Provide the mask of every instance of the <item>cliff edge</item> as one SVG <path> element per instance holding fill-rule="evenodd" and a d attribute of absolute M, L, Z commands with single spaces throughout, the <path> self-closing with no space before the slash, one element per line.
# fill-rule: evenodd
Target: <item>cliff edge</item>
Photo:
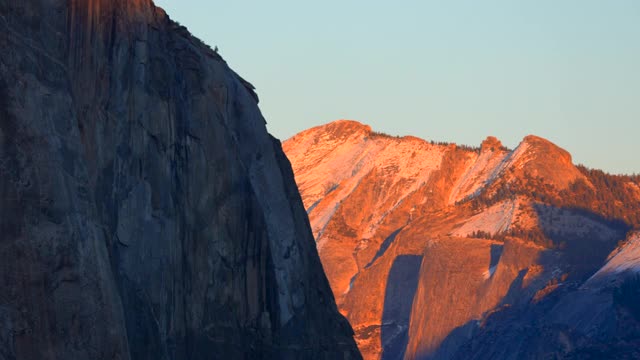
<path fill-rule="evenodd" d="M 360 359 L 348 322 L 339 314 L 318 257 L 310 227 L 288 163 L 279 142 L 268 134 L 251 85 L 233 72 L 217 54 L 147 0 L 0 0 L 0 289 L 0 359 L 316 359 Z"/>

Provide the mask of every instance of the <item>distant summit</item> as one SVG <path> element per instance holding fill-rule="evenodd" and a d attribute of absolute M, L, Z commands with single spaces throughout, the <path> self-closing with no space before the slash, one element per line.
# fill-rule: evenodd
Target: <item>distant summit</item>
<path fill-rule="evenodd" d="M 489 135 L 478 148 L 423 140 L 412 136 L 396 137 L 380 133 L 358 122 L 340 120 L 301 132 L 283 143 L 311 222 L 321 259 L 340 309 L 353 325 L 359 347 L 365 358 L 448 359 L 490 359 L 543 357 L 576 358 L 597 353 L 604 341 L 609 351 L 630 352 L 627 341 L 640 346 L 640 318 L 626 315 L 631 302 L 640 300 L 631 291 L 634 273 L 640 271 L 636 230 L 640 229 L 640 178 L 610 175 L 572 164 L 570 153 L 542 137 L 527 135 L 514 150 L 506 149 L 498 139 Z"/>

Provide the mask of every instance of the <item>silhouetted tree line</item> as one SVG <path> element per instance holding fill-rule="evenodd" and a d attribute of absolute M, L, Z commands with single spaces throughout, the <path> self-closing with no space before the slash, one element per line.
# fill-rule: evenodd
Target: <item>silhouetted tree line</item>
<path fill-rule="evenodd" d="M 471 233 L 468 237 L 475 238 L 490 239 L 494 239 L 495 237 L 495 235 L 490 233 L 491 232 L 487 232 L 479 230 Z"/>
<path fill-rule="evenodd" d="M 473 152 L 480 153 L 481 149 L 481 148 L 476 146 L 460 145 L 456 145 L 456 147 L 462 150 L 467 151 Z"/>
<path fill-rule="evenodd" d="M 481 151 L 481 147 L 477 146 L 461 145 L 450 142 L 442 141 L 436 141 L 433 140 L 429 141 L 431 145 L 445 146 L 449 146 L 453 145 L 458 149 L 466 151 L 478 153 L 478 155 Z"/>
<path fill-rule="evenodd" d="M 524 178 L 517 178 L 513 181 L 508 183 L 503 179 L 499 180 L 490 187 L 474 198 L 464 200 L 459 203 L 469 203 L 474 210 L 484 209 L 504 200 L 513 200 L 518 196 L 525 196 L 539 202 L 559 208 L 569 209 L 578 212 L 582 215 L 606 222 L 610 225 L 617 228 L 623 227 L 640 229 L 640 203 L 637 193 L 630 184 L 640 185 L 640 175 L 612 175 L 599 170 L 589 169 L 583 166 L 577 167 L 585 176 L 593 186 L 580 179 L 574 182 L 566 189 L 559 191 L 541 177 L 535 177 L 525 174 Z"/>
<path fill-rule="evenodd" d="M 542 230 L 538 228 L 530 229 L 524 229 L 513 227 L 506 231 L 498 233 L 492 233 L 480 230 L 473 232 L 466 237 L 473 238 L 488 239 L 504 241 L 508 237 L 515 237 L 546 247 L 553 247 L 553 240 L 546 236 Z"/>
<path fill-rule="evenodd" d="M 383 132 L 373 131 L 370 132 L 370 137 L 373 138 L 377 137 L 388 138 L 397 138 L 395 139 L 403 138 L 399 135 L 393 136 Z"/>
<path fill-rule="evenodd" d="M 431 140 L 430 143 L 432 145 L 444 146 L 448 146 L 452 144 L 453 143 L 442 141 L 437 141 Z"/>
<path fill-rule="evenodd" d="M 559 195 L 566 198 L 565 201 L 571 206 L 583 208 L 602 215 L 610 220 L 619 220 L 624 222 L 633 228 L 640 229 L 640 202 L 638 198 L 638 193 L 633 189 L 631 184 L 635 184 L 635 186 L 640 186 L 640 176 L 636 175 L 614 175 L 606 173 L 600 170 L 590 169 L 580 165 L 577 167 L 588 179 L 595 186 L 592 188 L 583 181 L 579 180 L 570 185 L 569 189 L 562 191 Z"/>
<path fill-rule="evenodd" d="M 505 232 L 505 237 L 507 236 L 516 237 L 546 247 L 553 247 L 554 243 L 552 239 L 546 235 L 542 229 L 538 228 L 526 229 L 516 228 L 514 227 Z"/>
<path fill-rule="evenodd" d="M 188 40 L 193 44 L 197 46 L 205 48 L 213 53 L 218 54 L 219 52 L 218 46 L 212 49 L 211 46 L 206 43 L 199 38 L 189 32 L 189 30 L 179 22 L 173 19 L 173 27 L 174 31 L 183 37 Z"/>
<path fill-rule="evenodd" d="M 473 210 L 480 210 L 491 206 L 505 200 L 514 200 L 519 195 L 523 195 L 527 193 L 526 187 L 518 177 L 513 182 L 507 183 L 504 179 L 500 179 L 489 188 L 484 190 L 478 195 L 474 197 L 463 199 L 456 204 L 470 203 Z M 540 188 L 545 184 L 539 184 Z M 528 192 L 532 195 L 532 190 Z"/>

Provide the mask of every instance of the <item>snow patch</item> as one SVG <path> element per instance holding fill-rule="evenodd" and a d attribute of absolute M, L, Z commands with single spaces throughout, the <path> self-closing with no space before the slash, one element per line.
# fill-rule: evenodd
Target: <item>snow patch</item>
<path fill-rule="evenodd" d="M 609 257 L 609 259 L 605 266 L 604 266 L 589 280 L 602 277 L 612 276 L 626 272 L 640 273 L 640 233 L 636 233 L 621 247 L 615 250 Z"/>
<path fill-rule="evenodd" d="M 300 133 L 282 145 L 292 164 L 298 186 L 306 208 L 313 211 L 311 222 L 313 232 L 318 240 L 327 224 L 335 214 L 336 208 L 332 203 L 338 206 L 356 190 L 364 178 L 374 170 L 381 180 L 382 188 L 374 204 L 369 204 L 374 211 L 365 229 L 364 239 L 373 235 L 389 207 L 386 203 L 395 198 L 394 206 L 400 204 L 402 200 L 416 191 L 428 181 L 432 173 L 440 167 L 446 148 L 430 144 L 422 140 L 409 138 L 401 139 L 386 137 L 372 137 L 368 130 L 362 128 L 352 133 L 340 136 L 319 130 Z M 330 193 L 326 190 L 331 189 L 340 184 Z"/>
<path fill-rule="evenodd" d="M 486 281 L 487 280 L 491 277 L 492 277 L 496 270 L 497 266 L 497 265 L 490 267 L 488 270 L 483 273 L 483 277 Z"/>
<path fill-rule="evenodd" d="M 453 204 L 464 199 L 477 196 L 486 186 L 492 182 L 496 175 L 496 170 L 501 166 L 509 153 L 498 153 L 491 151 L 484 151 L 479 155 L 456 184 L 453 189 L 449 199 L 449 204 Z"/>
<path fill-rule="evenodd" d="M 513 220 L 514 214 L 517 209 L 518 201 L 507 200 L 494 205 L 482 212 L 472 217 L 460 227 L 453 232 L 452 233 L 453 236 L 466 237 L 477 231 L 481 231 L 486 233 L 495 234 L 501 233 L 508 230 Z"/>

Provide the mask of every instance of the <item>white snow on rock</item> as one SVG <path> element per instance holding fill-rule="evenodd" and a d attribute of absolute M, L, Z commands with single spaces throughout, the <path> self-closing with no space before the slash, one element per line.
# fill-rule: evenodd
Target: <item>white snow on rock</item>
<path fill-rule="evenodd" d="M 515 150 L 509 152 L 497 150 L 483 150 L 474 163 L 469 168 L 454 187 L 449 200 L 449 204 L 454 204 L 459 201 L 480 195 L 481 191 L 494 182 L 502 173 L 511 168 L 518 169 L 522 169 L 526 163 L 533 159 L 534 154 L 528 150 L 531 148 L 528 142 L 522 141 Z"/>
<path fill-rule="evenodd" d="M 503 164 L 510 153 L 498 151 L 483 151 L 470 166 L 454 187 L 450 196 L 449 203 L 453 204 L 466 198 L 478 196 L 485 186 L 491 183 L 495 178 L 497 174 L 501 169 Z"/>
<path fill-rule="evenodd" d="M 433 145 L 421 139 L 410 137 L 399 138 L 373 133 L 370 127 L 354 121 L 343 120 L 307 130 L 284 142 L 283 147 L 293 166 L 297 184 L 303 197 L 305 208 L 312 211 L 314 216 L 310 216 L 313 233 L 318 239 L 337 208 L 330 204 L 339 204 L 351 194 L 359 185 L 363 178 L 373 171 L 384 181 L 381 185 L 385 190 L 394 189 L 401 193 L 384 191 L 375 201 L 380 205 L 384 204 L 392 198 L 397 200 L 394 206 L 427 182 L 432 172 L 439 169 L 445 151 L 444 147 Z M 389 207 L 373 206 L 374 211 L 364 237 L 374 233 L 378 223 L 383 219 Z M 332 126 L 338 129 L 334 132 L 330 131 Z"/>
<path fill-rule="evenodd" d="M 624 245 L 618 248 L 609 256 L 608 261 L 589 281 L 606 277 L 613 276 L 626 272 L 640 273 L 640 233 L 634 233 Z"/>
<path fill-rule="evenodd" d="M 518 206 L 518 201 L 507 200 L 494 205 L 478 214 L 472 217 L 460 227 L 452 233 L 453 236 L 466 237 L 477 231 L 481 231 L 492 234 L 498 234 L 508 230 L 512 222 Z"/>
<path fill-rule="evenodd" d="M 487 280 L 492 277 L 496 270 L 497 266 L 498 265 L 491 266 L 488 270 L 483 273 L 483 277 L 486 281 Z"/>

